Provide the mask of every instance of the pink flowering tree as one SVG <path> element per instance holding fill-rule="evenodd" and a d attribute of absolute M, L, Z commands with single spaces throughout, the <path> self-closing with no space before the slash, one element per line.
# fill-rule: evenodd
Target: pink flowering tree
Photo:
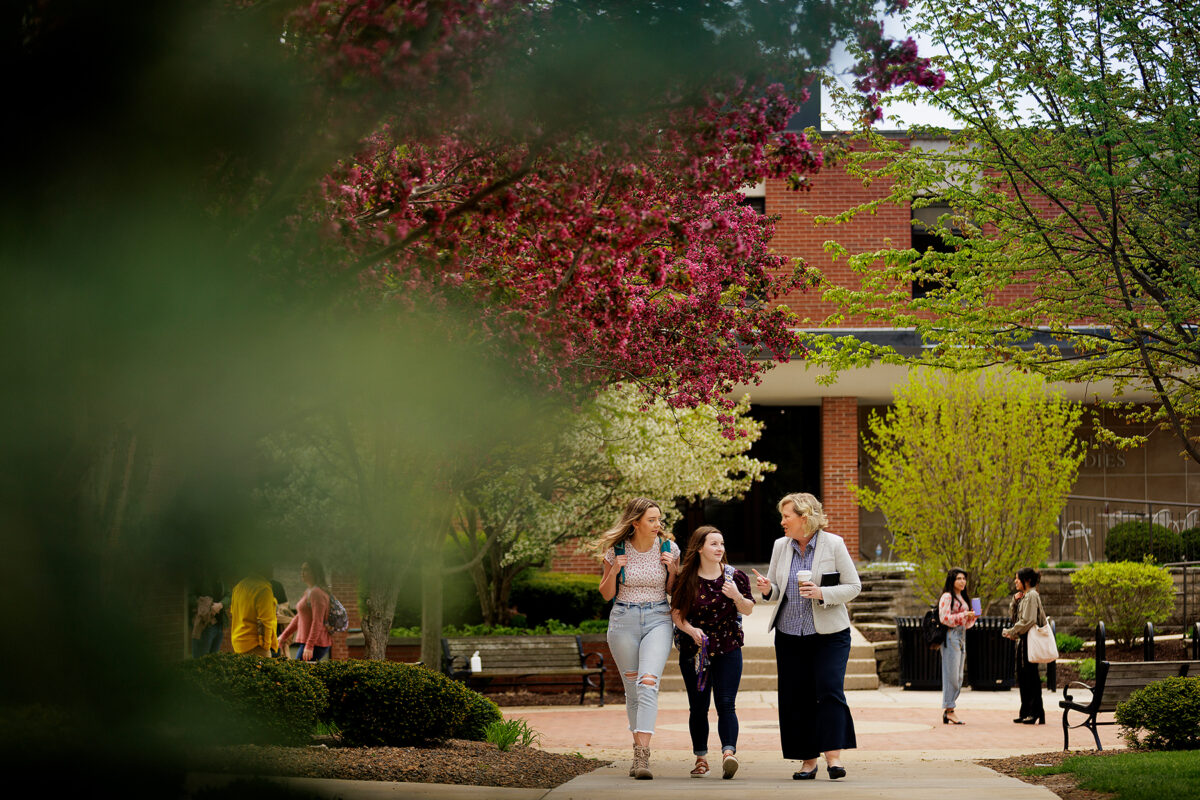
<path fill-rule="evenodd" d="M 332 136 L 355 132 L 345 124 L 379 123 L 326 175 L 310 206 L 324 235 L 314 269 L 353 276 L 359 301 L 438 321 L 437 309 L 467 309 L 473 325 L 446 316 L 445 337 L 479 342 L 515 369 L 520 383 L 564 397 L 587 395 L 616 382 L 632 383 L 680 408 L 712 403 L 729 408 L 726 392 L 797 352 L 789 312 L 775 301 L 805 283 L 803 267 L 770 251 L 773 222 L 743 204 L 739 189 L 767 178 L 785 178 L 799 190 L 824 161 L 803 133 L 785 130 L 806 95 L 799 77 L 824 64 L 835 41 L 853 36 L 869 54 L 861 66 L 865 106 L 872 108 L 881 92 L 907 81 L 932 86 L 941 80 L 911 46 L 884 39 L 867 3 L 668 3 L 376 2 L 313 4 L 289 17 L 288 33 L 301 55 L 317 66 Z M 430 563 L 424 571 L 423 659 L 437 660 L 444 528 L 426 532 Z M 382 657 L 395 579 L 385 582 L 363 623 L 371 656 Z M 462 491 L 472 476 L 447 463 L 428 465 L 449 497 Z"/>

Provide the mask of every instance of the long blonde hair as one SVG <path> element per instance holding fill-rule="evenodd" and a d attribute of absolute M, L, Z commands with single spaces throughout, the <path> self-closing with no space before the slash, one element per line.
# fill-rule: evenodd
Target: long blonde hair
<path fill-rule="evenodd" d="M 601 555 L 619 542 L 631 538 L 633 534 L 633 525 L 651 508 L 658 509 L 661 513 L 661 506 L 650 498 L 638 497 L 630 500 L 627 504 L 617 523 L 602 534 L 599 540 L 598 548 Z M 664 538 L 673 539 L 665 530 L 659 534 Z"/>
<path fill-rule="evenodd" d="M 816 497 L 809 493 L 793 493 L 787 495 L 779 501 L 777 508 L 781 513 L 787 504 L 791 504 L 794 512 L 799 516 L 804 517 L 810 534 L 823 529 L 827 526 L 828 522 L 821 503 Z"/>

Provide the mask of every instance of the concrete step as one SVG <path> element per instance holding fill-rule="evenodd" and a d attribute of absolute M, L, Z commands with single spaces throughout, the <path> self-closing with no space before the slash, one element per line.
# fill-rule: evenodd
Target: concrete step
<path fill-rule="evenodd" d="M 739 691 L 750 691 L 773 692 L 778 691 L 778 679 L 773 670 L 770 674 L 743 674 L 739 687 Z M 878 688 L 879 684 L 878 678 L 874 670 L 874 662 L 872 661 L 870 673 L 850 672 L 849 665 L 843 684 L 845 690 L 873 690 Z M 664 675 L 662 681 L 662 691 L 687 691 L 682 677 L 678 673 Z"/>

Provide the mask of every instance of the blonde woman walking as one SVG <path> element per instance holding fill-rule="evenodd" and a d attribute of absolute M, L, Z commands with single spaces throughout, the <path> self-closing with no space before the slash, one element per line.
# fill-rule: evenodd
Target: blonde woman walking
<path fill-rule="evenodd" d="M 649 765 L 651 736 L 654 732 L 657 713 L 659 684 L 671 647 L 673 628 L 667 594 L 672 589 L 679 563 L 679 549 L 662 530 L 662 514 L 658 504 L 646 498 L 635 498 L 629 502 L 617 523 L 602 535 L 600 542 L 605 564 L 599 591 L 606 600 L 615 598 L 610 617 L 607 637 L 610 650 L 620 671 L 625 690 L 627 715 L 633 738 L 634 757 L 629 776 L 639 779 L 653 779 Z"/>

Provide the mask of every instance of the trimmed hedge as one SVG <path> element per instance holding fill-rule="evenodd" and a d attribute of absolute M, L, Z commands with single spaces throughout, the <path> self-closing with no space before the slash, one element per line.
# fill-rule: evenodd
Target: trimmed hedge
<path fill-rule="evenodd" d="M 266 659 L 254 656 L 219 653 L 180 662 L 184 704 L 180 720 L 194 734 L 197 741 L 231 744 L 305 744 L 310 740 L 316 725 L 327 709 L 328 695 L 325 685 L 316 677 L 311 666 L 288 660 Z"/>
<path fill-rule="evenodd" d="M 569 625 L 577 625 L 585 620 L 599 619 L 606 616 L 609 603 L 599 593 L 600 576 L 527 570 L 515 580 L 510 594 L 511 602 L 525 614 L 531 627 L 539 625 L 552 618 Z"/>
<path fill-rule="evenodd" d="M 486 730 L 491 723 L 502 721 L 502 714 L 496 703 L 479 693 L 472 690 L 466 689 L 469 695 L 466 715 L 462 724 L 452 734 L 451 738 L 481 741 L 486 741 Z"/>
<path fill-rule="evenodd" d="M 1181 534 L 1181 539 L 1183 543 L 1184 551 L 1184 560 L 1193 561 L 1200 561 L 1200 527 L 1196 527 L 1185 530 Z"/>
<path fill-rule="evenodd" d="M 1128 700 L 1118 705 L 1115 711 L 1115 720 L 1121 727 L 1121 735 L 1130 747 L 1159 750 L 1200 749 L 1200 677 L 1172 677 L 1151 684 L 1133 693 Z"/>
<path fill-rule="evenodd" d="M 1105 548 L 1105 558 L 1110 562 L 1128 561 L 1141 562 L 1146 555 L 1151 555 L 1158 564 L 1180 561 L 1184 552 L 1183 540 L 1180 534 L 1164 526 L 1142 521 L 1130 521 L 1116 524 L 1106 533 Z"/>
<path fill-rule="evenodd" d="M 405 746 L 435 743 L 473 732 L 479 720 L 489 717 L 488 711 L 475 700 L 478 695 L 460 683 L 420 666 L 390 662 L 357 660 L 328 661 L 317 664 L 314 671 L 328 689 L 330 717 L 340 730 L 346 743 L 357 746 Z"/>

